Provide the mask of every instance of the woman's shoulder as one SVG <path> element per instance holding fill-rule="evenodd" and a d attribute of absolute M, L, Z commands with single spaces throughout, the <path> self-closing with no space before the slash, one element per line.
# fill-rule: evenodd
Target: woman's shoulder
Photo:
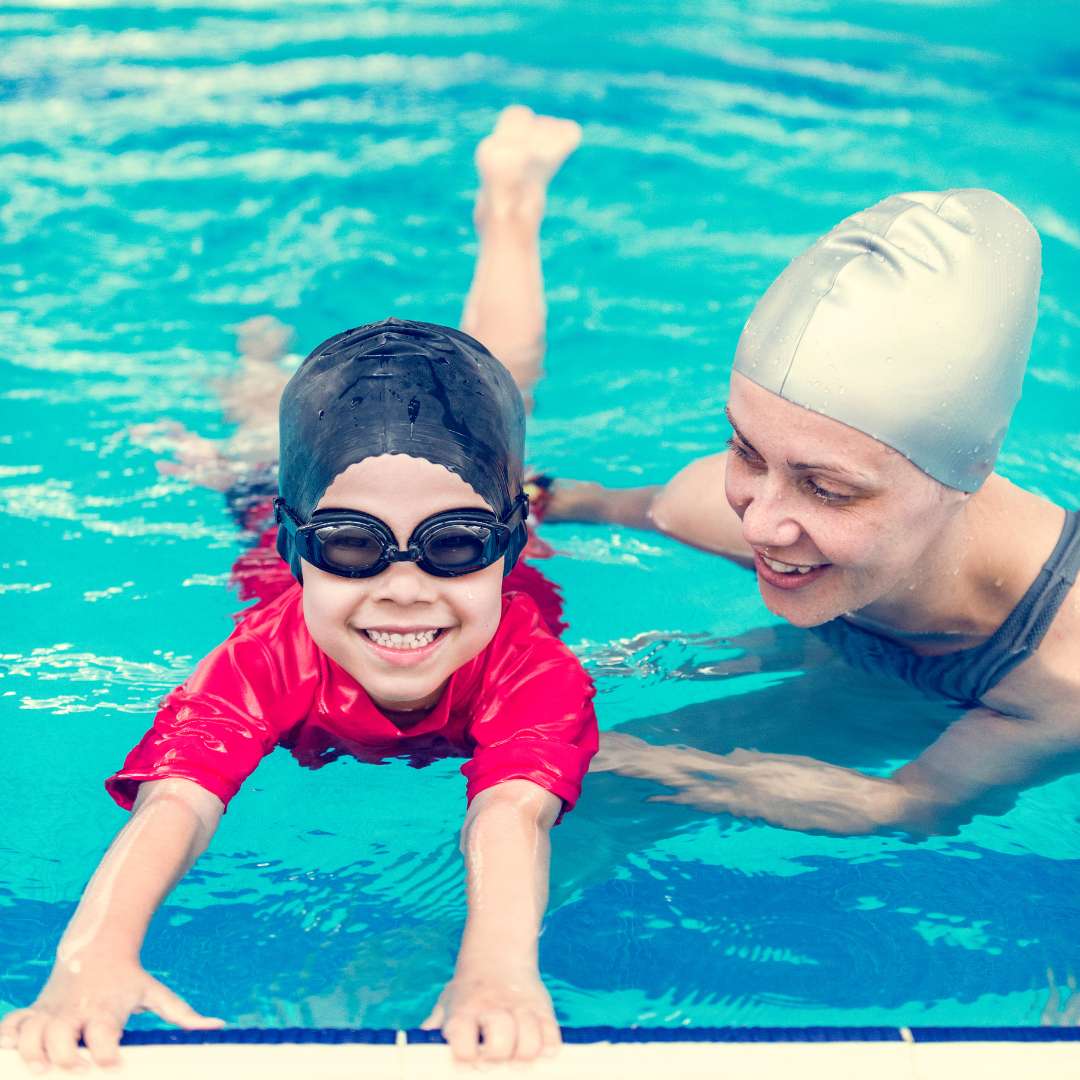
<path fill-rule="evenodd" d="M 1080 627 L 1080 576 L 1070 584 L 1062 583 L 1069 590 L 1055 612 L 1036 650 L 1003 679 L 986 698 L 987 704 L 1009 715 L 1048 720 L 1073 732 L 1080 732 Z"/>
<path fill-rule="evenodd" d="M 1046 679 L 1060 685 L 1069 691 L 1069 708 L 1076 713 L 1077 724 L 1080 725 L 1080 659 L 1080 574 L 1073 581 L 1062 603 L 1049 626 L 1036 654 L 1041 672 Z"/>

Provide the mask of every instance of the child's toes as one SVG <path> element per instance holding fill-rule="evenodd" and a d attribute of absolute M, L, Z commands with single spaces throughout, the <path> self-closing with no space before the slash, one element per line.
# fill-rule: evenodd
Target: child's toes
<path fill-rule="evenodd" d="M 493 132 L 499 135 L 517 138 L 522 136 L 534 121 L 535 115 L 531 109 L 523 105 L 511 105 L 501 110 Z"/>

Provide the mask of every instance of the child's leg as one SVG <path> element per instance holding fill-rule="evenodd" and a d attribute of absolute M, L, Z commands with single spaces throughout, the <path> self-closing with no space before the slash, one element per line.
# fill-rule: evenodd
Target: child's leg
<path fill-rule="evenodd" d="M 291 374 L 282 364 L 294 337 L 293 330 L 271 315 L 262 315 L 250 319 L 236 327 L 240 363 L 234 373 L 220 384 L 219 388 L 228 418 L 239 426 L 233 437 L 234 452 L 266 458 L 266 447 L 270 448 L 272 458 L 276 455 L 278 410 L 281 394 Z"/>
<path fill-rule="evenodd" d="M 546 312 L 539 246 L 539 231 L 544 213 L 547 188 L 552 177 L 581 140 L 581 128 L 573 121 L 537 115 L 523 106 L 512 106 L 502 111 L 492 133 L 477 146 L 476 163 L 481 183 L 473 216 L 479 240 L 478 258 L 462 318 L 462 329 L 482 342 L 509 368 L 531 409 L 533 388 L 539 376 L 544 353 Z"/>
<path fill-rule="evenodd" d="M 226 491 L 258 469 L 272 467 L 277 457 L 277 417 L 279 400 L 291 373 L 282 363 L 294 332 L 272 315 L 253 317 L 236 327 L 239 363 L 235 372 L 216 384 L 227 416 L 238 428 L 228 439 L 211 439 L 199 436 L 174 420 L 138 425 L 128 428 L 128 436 L 137 444 L 165 456 L 156 465 L 162 474 L 180 477 L 197 486 Z"/>

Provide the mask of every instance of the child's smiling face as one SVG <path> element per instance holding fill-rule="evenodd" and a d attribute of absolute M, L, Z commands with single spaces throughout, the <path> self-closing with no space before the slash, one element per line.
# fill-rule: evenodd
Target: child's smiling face
<path fill-rule="evenodd" d="M 490 643 L 500 620 L 504 560 L 500 559 L 483 570 L 451 579 L 429 575 L 412 562 L 395 563 L 373 577 L 352 579 L 328 573 L 303 560 L 303 612 L 308 629 L 317 646 L 361 684 L 378 707 L 387 711 L 425 710 L 435 705 L 449 677 Z M 403 549 L 417 524 L 436 513 L 465 508 L 492 509 L 466 481 L 440 464 L 400 454 L 385 454 L 353 464 L 333 480 L 315 509 L 351 509 L 377 517 L 389 526 Z"/>

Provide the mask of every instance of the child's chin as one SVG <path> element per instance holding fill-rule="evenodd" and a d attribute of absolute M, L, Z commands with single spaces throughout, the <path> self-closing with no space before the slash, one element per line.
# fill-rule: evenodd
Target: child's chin
<path fill-rule="evenodd" d="M 358 679 L 373 701 L 382 708 L 400 711 L 432 707 L 451 673 L 439 671 L 421 673 L 405 673 L 389 676 L 383 673 L 367 672 L 359 673 Z"/>

